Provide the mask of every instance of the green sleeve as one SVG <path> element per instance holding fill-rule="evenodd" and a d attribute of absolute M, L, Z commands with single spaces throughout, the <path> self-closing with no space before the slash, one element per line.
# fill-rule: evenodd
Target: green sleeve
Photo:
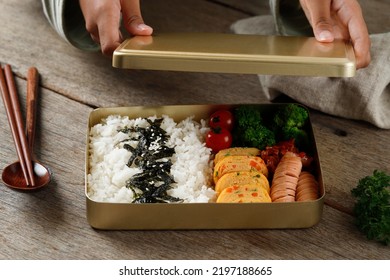
<path fill-rule="evenodd" d="M 85 28 L 85 21 L 80 8 L 78 1 L 72 0 L 42 0 L 43 9 L 46 16 L 51 25 L 61 37 L 71 44 L 77 48 L 84 50 L 91 51 L 96 51 L 100 49 L 100 46 L 91 39 L 90 35 Z"/>
<path fill-rule="evenodd" d="M 311 27 L 300 5 L 299 0 L 270 0 L 270 4 L 271 12 L 274 18 L 275 23 L 277 32 L 281 35 L 301 35 L 312 36 L 313 32 Z"/>

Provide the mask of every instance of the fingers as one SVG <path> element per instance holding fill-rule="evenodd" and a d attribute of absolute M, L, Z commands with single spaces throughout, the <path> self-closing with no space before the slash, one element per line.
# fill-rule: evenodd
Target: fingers
<path fill-rule="evenodd" d="M 355 0 L 300 0 L 301 5 L 313 29 L 313 32 L 317 40 L 321 42 L 332 42 L 336 38 L 351 40 L 354 49 L 356 60 L 356 68 L 362 68 L 368 66 L 371 60 L 370 53 L 370 47 L 371 45 L 367 28 L 359 3 Z"/>
<path fill-rule="evenodd" d="M 129 33 L 133 35 L 150 35 L 153 33 L 153 29 L 149 26 L 145 24 L 141 15 L 140 5 L 139 0 L 121 0 L 122 11 L 124 26 Z"/>
<path fill-rule="evenodd" d="M 335 7 L 338 11 L 339 16 L 342 24 L 346 26 L 349 32 L 349 38 L 351 41 L 354 48 L 356 60 L 356 64 L 357 68 L 363 68 L 369 65 L 371 58 L 370 54 L 371 42 L 369 36 L 368 30 L 362 12 L 361 8 L 357 1 L 353 0 L 335 1 Z"/>
<path fill-rule="evenodd" d="M 356 32 L 351 30 L 351 40 L 354 48 L 356 60 L 356 64 L 357 68 L 363 68 L 368 66 L 371 60 L 370 50 L 371 44 L 370 37 L 369 39 L 368 33 L 362 32 L 360 31 L 362 30 L 356 30 Z"/>
<path fill-rule="evenodd" d="M 331 16 L 331 10 L 330 8 L 331 4 L 331 0 L 301 0 L 301 5 L 313 29 L 314 35 L 318 41 L 323 42 L 331 42 L 334 40 L 333 27 Z"/>
<path fill-rule="evenodd" d="M 79 3 L 84 16 L 87 30 L 90 33 L 91 37 L 96 43 L 100 44 L 102 53 L 106 55 L 112 55 L 113 51 L 118 47 L 122 40 L 122 36 L 119 30 L 120 20 L 120 5 L 119 1 L 105 0 L 89 1 L 91 0 L 80 0 Z"/>
<path fill-rule="evenodd" d="M 86 24 L 86 30 L 90 33 L 91 37 L 96 43 L 100 44 L 102 53 L 106 55 L 111 56 L 115 49 L 119 46 L 123 39 L 120 29 L 120 17 L 122 12 L 124 24 L 127 31 L 133 35 L 151 35 L 153 31 L 151 27 L 144 24 L 141 14 L 139 0 L 79 0 L 80 6 L 84 16 Z"/>
<path fill-rule="evenodd" d="M 113 51 L 119 46 L 122 41 L 122 36 L 119 30 L 120 20 L 120 12 L 116 10 L 106 11 L 107 14 L 103 17 L 99 17 L 98 28 L 98 34 L 102 53 L 106 55 L 112 55 Z"/>

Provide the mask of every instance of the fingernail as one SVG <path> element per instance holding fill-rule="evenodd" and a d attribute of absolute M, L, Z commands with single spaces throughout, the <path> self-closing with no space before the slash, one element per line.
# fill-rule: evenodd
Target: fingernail
<path fill-rule="evenodd" d="M 329 41 L 333 40 L 333 35 L 330 31 L 324 30 L 319 33 L 318 38 L 321 41 Z"/>
<path fill-rule="evenodd" d="M 138 30 L 141 31 L 147 30 L 151 29 L 151 27 L 145 24 L 138 24 L 137 27 Z"/>

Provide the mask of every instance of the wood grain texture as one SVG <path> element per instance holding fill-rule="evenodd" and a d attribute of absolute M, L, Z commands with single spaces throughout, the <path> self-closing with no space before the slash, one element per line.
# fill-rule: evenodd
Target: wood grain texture
<path fill-rule="evenodd" d="M 390 130 L 383 130 L 375 128 L 368 124 L 338 118 L 315 112 L 312 116 L 316 140 L 318 146 L 320 158 L 327 194 L 326 203 L 335 207 L 348 213 L 352 213 L 354 200 L 350 192 L 352 188 L 356 187 L 359 179 L 372 174 L 375 169 L 384 171 L 390 174 Z"/>
<path fill-rule="evenodd" d="M 390 130 L 379 130 L 368 124 L 338 118 L 312 111 L 311 116 L 321 160 L 327 195 L 322 219 L 318 225 L 308 229 L 280 230 L 130 231 L 103 231 L 91 229 L 86 220 L 84 184 L 84 156 L 88 115 L 94 107 L 163 104 L 248 103 L 265 103 L 257 77 L 253 75 L 235 75 L 146 71 L 124 71 L 112 68 L 110 60 L 97 53 L 84 53 L 64 43 L 45 21 L 39 1 L 27 0 L 21 5 L 17 0 L 0 0 L 0 17 L 5 24 L 0 26 L 0 63 L 10 63 L 18 76 L 17 85 L 25 108 L 26 77 L 27 69 L 34 64 L 41 73 L 41 81 L 35 147 L 36 156 L 53 170 L 54 179 L 49 187 L 38 192 L 27 194 L 13 191 L 0 183 L 0 259 L 390 259 L 390 249 L 367 239 L 357 231 L 351 214 L 354 201 L 350 192 L 360 178 L 370 174 L 375 168 L 390 172 Z M 189 0 L 184 6 L 179 0 L 159 1 L 143 0 L 144 18 L 159 31 L 200 31 L 229 32 L 229 25 L 235 20 L 256 14 L 240 1 L 211 1 Z M 3 105 L 0 103 L 0 169 L 17 158 Z M 388 1 L 373 1 L 378 3 L 389 10 Z M 232 6 L 238 2 L 240 6 Z"/>

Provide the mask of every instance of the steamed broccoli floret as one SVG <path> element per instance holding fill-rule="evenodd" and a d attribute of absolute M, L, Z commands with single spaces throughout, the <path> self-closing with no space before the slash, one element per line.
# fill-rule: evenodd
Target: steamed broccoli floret
<path fill-rule="evenodd" d="M 249 127 L 243 131 L 243 133 L 241 136 L 242 145 L 245 146 L 250 146 L 258 148 L 262 150 L 263 149 L 267 146 L 273 146 L 276 142 L 274 133 L 263 125 L 258 125 L 255 127 Z"/>
<path fill-rule="evenodd" d="M 245 106 L 240 106 L 234 111 L 236 125 L 235 127 L 233 143 L 234 146 L 247 146 L 256 147 L 262 150 L 266 147 L 275 145 L 276 142 L 294 139 L 294 143 L 299 149 L 306 150 L 310 145 L 309 137 L 306 131 L 306 124 L 309 117 L 308 112 L 305 108 L 295 104 L 288 104 L 279 108 L 276 112 L 266 111 L 261 111 L 259 107 L 247 105 Z"/>
<path fill-rule="evenodd" d="M 236 146 L 244 146 L 255 147 L 263 150 L 266 146 L 270 146 L 276 144 L 274 132 L 261 123 L 264 121 L 262 120 L 261 113 L 257 107 L 253 106 L 239 106 L 235 111 L 235 118 L 236 122 L 234 144 Z"/>
<path fill-rule="evenodd" d="M 280 109 L 275 115 L 274 120 L 275 131 L 282 140 L 289 140 L 293 138 L 295 139 L 295 143 L 298 147 L 302 148 L 307 146 L 309 142 L 308 136 L 304 128 L 309 116 L 307 110 L 299 105 L 293 104 L 288 104 Z"/>
<path fill-rule="evenodd" d="M 292 139 L 296 140 L 294 142 L 298 148 L 307 147 L 309 144 L 309 139 L 308 135 L 305 130 L 295 127 L 285 127 L 282 132 L 284 140 L 288 140 Z"/>
<path fill-rule="evenodd" d="M 241 106 L 236 109 L 234 113 L 235 114 L 235 118 L 237 122 L 237 125 L 241 128 L 258 126 L 262 122 L 262 118 L 260 112 L 256 107 L 247 105 L 249 106 Z"/>
<path fill-rule="evenodd" d="M 306 109 L 298 105 L 292 104 L 288 104 L 280 109 L 276 114 L 274 120 L 276 125 L 281 128 L 291 128 L 295 127 L 298 128 L 302 128 L 305 124 L 308 118 L 308 113 Z"/>

